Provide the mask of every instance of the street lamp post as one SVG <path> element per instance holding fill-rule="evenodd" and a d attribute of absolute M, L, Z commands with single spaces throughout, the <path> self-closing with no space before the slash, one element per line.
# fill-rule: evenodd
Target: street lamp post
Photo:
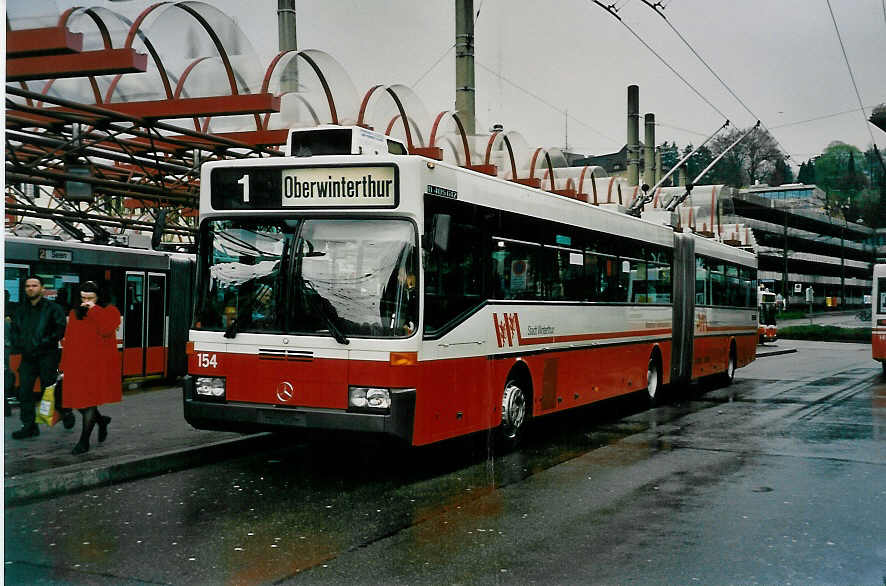
<path fill-rule="evenodd" d="M 782 288 L 782 294 L 786 303 L 790 294 L 788 286 L 788 247 L 787 234 L 788 212 L 787 202 L 785 200 L 785 205 L 783 209 L 784 216 L 783 227 L 783 265 Z"/>
<path fill-rule="evenodd" d="M 846 214 L 850 206 L 848 203 L 842 203 L 840 206 L 843 218 L 843 222 L 841 225 L 841 286 L 840 290 L 841 294 L 840 299 L 840 306 L 842 307 L 845 303 L 845 250 L 844 246 L 845 238 L 845 233 L 847 226 Z"/>

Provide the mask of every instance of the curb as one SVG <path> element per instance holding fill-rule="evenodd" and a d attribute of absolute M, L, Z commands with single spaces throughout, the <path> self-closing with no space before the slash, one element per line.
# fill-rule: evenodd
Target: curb
<path fill-rule="evenodd" d="M 797 353 L 797 348 L 791 348 L 793 349 L 776 350 L 760 352 L 756 353 L 756 358 L 760 358 L 774 356 L 782 355 L 792 353 Z"/>
<path fill-rule="evenodd" d="M 172 450 L 145 457 L 124 457 L 110 460 L 85 469 L 80 464 L 24 475 L 6 480 L 4 487 L 5 506 L 15 506 L 38 500 L 102 486 L 108 486 L 136 479 L 185 469 L 198 465 L 207 464 L 237 456 L 268 442 L 272 436 L 268 431 L 239 438 L 223 440 L 197 447 Z"/>

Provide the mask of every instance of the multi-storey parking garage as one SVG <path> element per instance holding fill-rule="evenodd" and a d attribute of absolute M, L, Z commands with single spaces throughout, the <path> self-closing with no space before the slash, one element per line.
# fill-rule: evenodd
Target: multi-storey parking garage
<path fill-rule="evenodd" d="M 729 202 L 723 202 L 726 208 L 732 207 L 732 213 L 724 216 L 723 222 L 739 222 L 751 226 L 758 244 L 759 272 L 760 281 L 773 281 L 774 291 L 785 295 L 789 305 L 805 304 L 806 287 L 812 287 L 816 306 L 858 306 L 864 302 L 864 295 L 870 295 L 874 252 L 871 242 L 875 232 L 870 228 L 830 216 L 800 200 L 765 197 L 751 189 L 733 193 Z"/>

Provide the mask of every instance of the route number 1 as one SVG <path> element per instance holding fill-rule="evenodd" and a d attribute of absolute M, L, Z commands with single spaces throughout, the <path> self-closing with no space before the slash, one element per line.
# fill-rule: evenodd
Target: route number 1
<path fill-rule="evenodd" d="M 236 182 L 243 186 L 243 202 L 247 204 L 250 200 L 249 185 L 249 174 L 244 174 L 242 178 Z"/>

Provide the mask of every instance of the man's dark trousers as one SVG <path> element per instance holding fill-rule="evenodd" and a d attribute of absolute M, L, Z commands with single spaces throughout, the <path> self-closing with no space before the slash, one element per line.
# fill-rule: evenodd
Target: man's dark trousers
<path fill-rule="evenodd" d="M 35 424 L 36 406 L 42 400 L 42 390 L 56 382 L 57 378 L 57 371 L 59 360 L 58 351 L 54 350 L 37 357 L 23 357 L 19 369 L 19 386 L 20 416 L 23 426 L 27 427 Z M 56 405 L 56 409 L 63 415 L 71 411 L 70 409 L 63 409 L 60 405 Z M 34 393 L 35 379 L 40 378 L 40 391 Z"/>

